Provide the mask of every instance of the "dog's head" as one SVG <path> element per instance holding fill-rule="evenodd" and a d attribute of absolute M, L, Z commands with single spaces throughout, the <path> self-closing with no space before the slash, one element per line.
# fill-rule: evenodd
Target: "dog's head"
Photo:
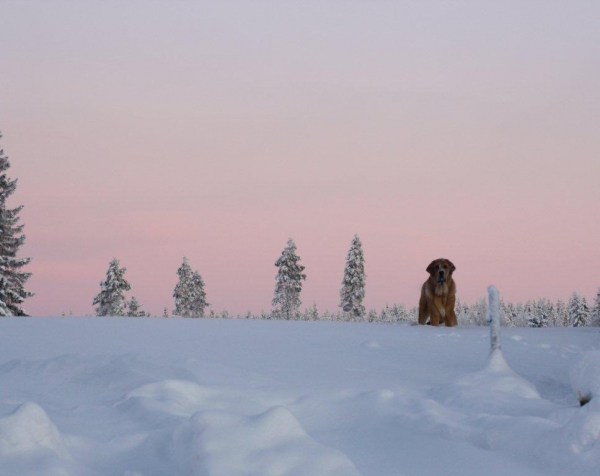
<path fill-rule="evenodd" d="M 430 275 L 433 282 L 437 284 L 442 284 L 449 280 L 456 268 L 453 263 L 449 260 L 445 259 L 436 259 L 430 263 L 426 270 Z"/>

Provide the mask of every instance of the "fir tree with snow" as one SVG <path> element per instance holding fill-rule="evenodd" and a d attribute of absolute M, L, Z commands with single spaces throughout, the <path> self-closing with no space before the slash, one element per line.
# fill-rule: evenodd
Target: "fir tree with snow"
<path fill-rule="evenodd" d="M 146 317 L 146 313 L 145 312 L 141 310 L 141 305 L 137 299 L 138 298 L 132 297 L 130 301 L 127 304 L 127 311 L 126 316 L 131 317 Z"/>
<path fill-rule="evenodd" d="M 361 242 L 357 234 L 351 242 L 351 246 L 346 257 L 346 265 L 344 271 L 344 275 L 340 292 L 340 306 L 344 312 L 351 313 L 356 317 L 360 317 L 365 315 L 365 308 L 362 303 L 364 299 L 365 295 L 366 276 L 364 266 L 364 256 Z"/>
<path fill-rule="evenodd" d="M 591 325 L 594 326 L 600 326 L 600 286 L 597 291 L 597 296 L 596 294 L 594 305 L 591 311 Z"/>
<path fill-rule="evenodd" d="M 579 327 L 588 326 L 590 317 L 590 311 L 589 307 L 585 298 L 574 292 L 568 304 L 568 313 L 570 321 L 570 325 L 573 327 Z"/>
<path fill-rule="evenodd" d="M 210 304 L 206 302 L 206 293 L 204 289 L 205 284 L 202 277 L 197 270 L 193 272 L 192 281 L 193 287 L 192 310 L 192 317 L 204 317 L 205 312 L 205 308 L 210 306 Z"/>
<path fill-rule="evenodd" d="M 6 203 L 9 196 L 13 194 L 17 185 L 17 179 L 10 179 L 6 173 L 10 166 L 8 158 L 0 148 L 0 316 L 27 316 L 27 312 L 21 307 L 26 298 L 33 296 L 32 292 L 25 290 L 25 284 L 32 274 L 21 270 L 30 262 L 32 258 L 17 258 L 18 251 L 25 241 L 25 236 L 23 232 L 24 225 L 19 223 L 20 217 L 18 216 L 23 207 L 9 208 Z"/>
<path fill-rule="evenodd" d="M 126 299 L 123 293 L 131 289 L 129 282 L 124 278 L 125 268 L 120 268 L 120 263 L 118 259 L 113 259 L 110 263 L 106 275 L 106 279 L 100 283 L 101 289 L 100 293 L 93 299 L 93 305 L 98 305 L 96 312 L 97 316 L 125 316 Z"/>
<path fill-rule="evenodd" d="M 535 302 L 533 306 L 528 306 L 527 312 L 528 314 L 528 318 L 527 323 L 528 327 L 535 327 L 537 328 L 548 327 L 548 317 L 547 304 L 542 300 Z"/>
<path fill-rule="evenodd" d="M 163 318 L 167 318 L 169 317 L 168 313 L 168 309 L 165 307 L 163 311 L 163 315 L 162 316 Z"/>
<path fill-rule="evenodd" d="M 555 326 L 568 326 L 568 316 L 567 307 L 563 300 L 558 300 L 555 307 L 555 313 L 553 318 Z"/>
<path fill-rule="evenodd" d="M 299 310 L 301 304 L 300 295 L 302 288 L 302 281 L 306 279 L 306 275 L 303 272 L 305 267 L 299 263 L 300 258 L 296 253 L 296 246 L 293 240 L 289 239 L 286 247 L 275 263 L 275 265 L 278 269 L 274 294 L 272 302 L 275 316 L 284 319 L 288 319 L 298 318 Z"/>
<path fill-rule="evenodd" d="M 183 317 L 204 317 L 204 310 L 209 305 L 206 301 L 206 294 L 204 290 L 204 282 L 198 271 L 193 271 L 188 262 L 187 258 L 183 257 L 183 263 L 177 271 L 179 279 L 175 287 L 173 295 L 175 302 L 175 309 L 172 314 Z"/>

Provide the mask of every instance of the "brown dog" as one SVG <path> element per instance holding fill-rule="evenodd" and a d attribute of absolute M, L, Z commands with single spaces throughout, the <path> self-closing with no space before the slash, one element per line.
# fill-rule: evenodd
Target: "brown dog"
<path fill-rule="evenodd" d="M 427 271 L 430 275 L 429 279 L 423 284 L 420 297 L 418 322 L 422 325 L 426 324 L 429 316 L 429 323 L 434 326 L 438 326 L 444 324 L 449 327 L 457 325 L 457 320 L 454 308 L 455 303 L 456 286 L 451 274 L 457 269 L 452 262 L 446 259 L 436 259 L 428 265 Z"/>

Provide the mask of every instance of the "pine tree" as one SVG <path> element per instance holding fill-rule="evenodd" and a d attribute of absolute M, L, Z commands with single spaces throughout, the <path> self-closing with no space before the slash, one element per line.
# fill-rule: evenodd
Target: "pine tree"
<path fill-rule="evenodd" d="M 344 312 L 352 313 L 356 317 L 361 317 L 365 315 L 365 308 L 362 303 L 365 296 L 365 292 L 366 276 L 364 268 L 364 258 L 361 241 L 356 234 L 351 242 L 351 246 L 346 258 L 346 263 L 342 285 L 340 292 L 340 306 Z"/>
<path fill-rule="evenodd" d="M 163 315 L 162 316 L 163 318 L 167 318 L 169 317 L 168 312 L 168 310 L 166 306 L 163 311 Z"/>
<path fill-rule="evenodd" d="M 300 299 L 300 295 L 302 287 L 302 281 L 306 279 L 306 275 L 301 272 L 306 268 L 299 264 L 300 257 L 296 255 L 296 246 L 293 240 L 289 239 L 286 247 L 274 265 L 279 268 L 276 278 L 276 283 L 274 295 L 272 302 L 276 318 L 290 319 L 295 318 L 298 314 L 301 303 Z"/>
<path fill-rule="evenodd" d="M 146 313 L 145 312 L 141 310 L 141 305 L 138 300 L 134 297 L 132 297 L 130 301 L 127 304 L 127 311 L 126 315 L 129 317 L 146 317 Z"/>
<path fill-rule="evenodd" d="M 571 327 L 580 327 L 589 325 L 589 317 L 590 312 L 589 307 L 585 298 L 580 296 L 576 293 L 573 293 L 568 306 L 568 311 L 570 322 Z"/>
<path fill-rule="evenodd" d="M 18 215 L 24 206 L 19 206 L 15 208 L 7 208 L 6 200 L 16 190 L 17 180 L 11 180 L 5 173 L 10 166 L 8 158 L 0 148 L 0 316 L 27 316 L 26 312 L 21 306 L 26 298 L 33 296 L 34 294 L 24 289 L 25 284 L 32 274 L 20 270 L 31 261 L 31 258 L 17 258 L 17 253 L 26 240 L 23 231 L 24 225 L 18 223 L 20 219 Z"/>
<path fill-rule="evenodd" d="M 125 315 L 125 297 L 123 292 L 131 289 L 130 285 L 124 277 L 126 268 L 119 268 L 120 263 L 118 259 L 113 259 L 110 263 L 106 275 L 106 279 L 100 283 L 101 288 L 101 292 L 94 298 L 93 305 L 98 305 L 96 312 L 96 316 L 121 316 Z"/>
<path fill-rule="evenodd" d="M 175 309 L 172 314 L 184 317 L 204 317 L 204 309 L 209 305 L 206 301 L 206 294 L 204 290 L 204 283 L 202 278 L 198 271 L 193 271 L 188 262 L 187 258 L 184 256 L 182 265 L 177 271 L 179 280 L 175 287 L 173 295 L 175 302 Z"/>

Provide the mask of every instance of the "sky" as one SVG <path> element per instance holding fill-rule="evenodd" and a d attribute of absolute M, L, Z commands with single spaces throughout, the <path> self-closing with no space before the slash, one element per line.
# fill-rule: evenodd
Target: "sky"
<path fill-rule="evenodd" d="M 416 305 L 429 262 L 442 256 L 455 262 L 458 299 L 474 303 L 493 282 L 505 300 L 516 302 L 543 297 L 567 300 L 574 290 L 593 300 L 600 283 L 600 28 L 600 3 L 593 1 L 319 1 L 188 2 L 146 1 L 0 1 L 0 146 L 11 161 L 10 176 L 19 180 L 9 206 L 25 205 L 20 215 L 27 238 L 20 255 L 32 257 L 28 289 L 37 294 L 25 302 L 25 309 L 33 315 L 93 314 L 92 302 L 112 258 L 120 259 L 135 296 L 153 315 L 174 307 L 172 295 L 183 255 L 204 278 L 208 300 L 215 309 L 238 313 L 270 309 L 277 270 L 274 264 L 290 237 L 294 239 L 307 275 L 301 297 L 303 304 L 336 311 L 347 250 L 355 233 L 363 242 L 367 276 L 365 307 L 379 309 L 387 304 Z"/>

